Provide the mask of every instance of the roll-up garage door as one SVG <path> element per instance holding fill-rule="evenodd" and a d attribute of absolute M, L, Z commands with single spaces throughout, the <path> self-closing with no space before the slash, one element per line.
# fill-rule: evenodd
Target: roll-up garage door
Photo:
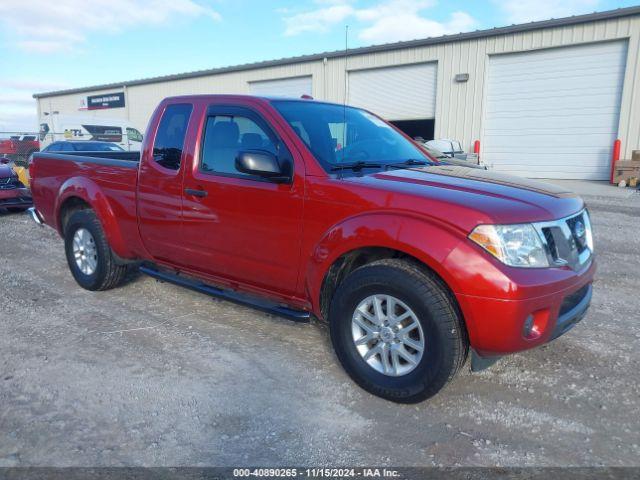
<path fill-rule="evenodd" d="M 312 76 L 304 76 L 300 77 L 272 80 L 249 82 L 249 90 L 252 95 L 267 96 L 281 96 L 286 97 L 299 98 L 303 95 L 312 95 Z"/>
<path fill-rule="evenodd" d="M 497 170 L 528 177 L 606 180 L 609 174 L 611 154 L 617 133 L 627 50 L 626 42 L 620 41 L 558 48 L 522 53 L 490 56 L 482 155 L 482 160 Z"/>
<path fill-rule="evenodd" d="M 406 120 L 429 119 L 435 119 L 437 63 L 431 63 L 352 71 L 348 73 L 348 104 L 367 109 L 388 120 Z"/>

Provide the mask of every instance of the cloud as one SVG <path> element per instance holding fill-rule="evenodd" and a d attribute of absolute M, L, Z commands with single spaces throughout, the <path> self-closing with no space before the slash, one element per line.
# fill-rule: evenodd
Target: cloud
<path fill-rule="evenodd" d="M 335 4 L 326 7 L 311 11 L 292 15 L 284 18 L 285 26 L 285 30 L 284 34 L 287 36 L 294 36 L 306 32 L 326 32 L 333 26 L 341 23 L 347 18 L 354 14 L 355 10 L 349 4 Z"/>
<path fill-rule="evenodd" d="M 412 12 L 407 9 L 393 14 L 383 15 L 376 17 L 371 26 L 365 28 L 359 33 L 359 38 L 370 43 L 382 43 L 430 37 L 436 37 L 444 35 L 458 33 L 471 30 L 478 23 L 468 14 L 461 11 L 454 12 L 446 22 L 440 22 L 423 17 L 416 11 Z"/>
<path fill-rule="evenodd" d="M 352 20 L 357 22 L 359 30 L 358 36 L 361 40 L 371 43 L 382 43 L 437 36 L 471 30 L 478 23 L 468 14 L 461 11 L 454 12 L 447 21 L 441 22 L 424 17 L 421 12 L 435 5 L 435 0 L 386 0 L 366 8 L 356 8 L 352 1 L 338 0 L 315 0 L 319 8 L 290 15 L 284 17 L 285 27 L 285 35 L 292 36 L 307 32 L 327 32 L 334 26 Z"/>
<path fill-rule="evenodd" d="M 405 14 L 400 14 L 378 20 L 370 27 L 363 30 L 359 36 L 363 40 L 375 43 L 380 43 L 415 39 L 429 37 L 436 37 L 470 30 L 477 23 L 471 16 L 464 12 L 454 12 L 449 21 L 443 23 L 423 18 L 417 15 Z"/>
<path fill-rule="evenodd" d="M 88 35 L 94 32 L 102 32 L 115 33 L 131 28 L 148 25 L 159 25 L 173 21 L 177 18 L 191 18 L 206 17 L 214 21 L 220 20 L 220 16 L 216 11 L 193 0 L 92 0 L 88 2 L 84 0 L 1 0 L 0 5 L 0 22 L 7 33 L 6 38 L 11 39 L 17 47 L 29 52 L 38 53 L 45 53 L 74 50 L 85 42 Z"/>
<path fill-rule="evenodd" d="M 0 138 L 6 138 L 11 135 L 15 134 L 32 133 L 36 133 L 38 130 L 38 121 L 35 107 L 30 111 L 13 112 L 0 111 Z"/>
<path fill-rule="evenodd" d="M 533 21 L 564 17 L 592 12 L 598 8 L 600 4 L 600 0 L 565 0 L 561 1 L 555 0 L 493 0 L 493 2 L 504 14 L 508 23 L 525 23 Z"/>
<path fill-rule="evenodd" d="M 5 90 L 16 90 L 28 92 L 33 91 L 40 91 L 59 90 L 69 88 L 68 84 L 46 81 L 37 81 L 25 79 L 14 79 L 0 78 L 0 91 Z"/>
<path fill-rule="evenodd" d="M 18 94 L 20 93 L 7 93 L 0 91 L 0 105 L 6 106 L 11 105 L 20 107 L 25 106 L 32 107 L 35 103 L 33 98 L 29 98 L 29 96 Z"/>
<path fill-rule="evenodd" d="M 26 104 L 20 105 L 16 105 L 11 102 L 5 102 L 0 99 L 0 137 L 6 136 L 10 134 L 36 132 L 38 123 L 37 114 L 37 108 L 35 103 L 32 99 L 31 105 Z"/>
<path fill-rule="evenodd" d="M 0 136 L 6 135 L 12 133 L 29 132 L 33 132 L 37 130 L 37 111 L 36 102 L 32 97 L 32 91 L 47 91 L 68 88 L 69 85 L 59 83 L 24 79 L 19 78 L 17 79 L 0 79 Z"/>

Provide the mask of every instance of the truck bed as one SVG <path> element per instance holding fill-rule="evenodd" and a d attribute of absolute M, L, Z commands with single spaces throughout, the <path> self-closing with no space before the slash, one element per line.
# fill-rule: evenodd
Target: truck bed
<path fill-rule="evenodd" d="M 140 152 L 118 151 L 99 151 L 95 152 L 65 152 L 45 153 L 47 152 L 37 153 L 38 157 L 64 159 L 72 161 L 81 161 L 93 163 L 102 163 L 103 160 L 115 160 L 133 162 L 137 165 L 140 159 Z M 63 158 L 65 157 L 74 157 L 72 158 Z"/>
<path fill-rule="evenodd" d="M 62 234 L 60 222 L 55 213 L 62 203 L 77 195 L 79 191 L 86 192 L 90 198 L 94 198 L 111 211 L 118 224 L 117 231 L 121 232 L 123 242 L 137 244 L 136 191 L 139 157 L 139 152 L 66 152 L 64 153 L 36 153 L 33 158 L 31 169 L 32 182 L 31 187 L 33 197 L 37 198 L 38 210 L 46 224 L 53 226 Z"/>

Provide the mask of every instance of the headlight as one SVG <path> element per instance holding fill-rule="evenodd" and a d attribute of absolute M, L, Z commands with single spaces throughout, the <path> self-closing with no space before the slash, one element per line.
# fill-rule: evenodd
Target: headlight
<path fill-rule="evenodd" d="M 590 221 L 590 217 L 588 212 L 585 208 L 583 218 L 585 229 L 585 242 L 588 249 L 592 252 L 594 251 L 594 247 L 592 227 Z"/>
<path fill-rule="evenodd" d="M 545 248 L 535 228 L 530 224 L 519 224 L 515 225 L 480 225 L 471 232 L 469 238 L 508 266 L 536 268 L 548 267 L 549 263 Z"/>

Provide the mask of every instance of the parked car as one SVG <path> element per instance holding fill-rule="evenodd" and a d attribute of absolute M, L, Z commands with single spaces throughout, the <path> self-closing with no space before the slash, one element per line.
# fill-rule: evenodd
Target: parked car
<path fill-rule="evenodd" d="M 143 137 L 141 133 L 127 120 L 116 118 L 107 118 L 84 115 L 69 115 L 55 113 L 42 117 L 39 136 L 43 148 L 53 142 L 69 140 L 76 141 L 101 141 L 114 143 L 128 151 L 139 151 Z"/>
<path fill-rule="evenodd" d="M 6 157 L 11 161 L 18 164 L 22 163 L 26 165 L 26 161 L 32 153 L 39 151 L 40 147 L 39 143 L 35 135 L 16 135 L 11 137 L 8 139 L 0 139 L 0 157 Z"/>
<path fill-rule="evenodd" d="M 93 141 L 56 141 L 46 146 L 41 152 L 100 152 L 118 151 L 121 152 L 125 151 L 123 148 L 116 144 L 111 142 Z"/>
<path fill-rule="evenodd" d="M 469 160 L 449 156 L 442 152 L 425 144 L 419 145 L 426 150 L 427 154 L 435 160 L 440 164 L 447 165 L 454 165 L 466 167 L 471 168 L 482 169 L 486 170 L 488 168 L 484 165 L 481 165 L 476 162 Z"/>
<path fill-rule="evenodd" d="M 458 140 L 450 139 L 437 139 L 435 140 L 430 140 L 423 143 L 428 148 L 439 151 L 451 158 L 459 159 L 469 161 L 467 162 L 478 164 L 478 154 L 465 152 L 461 144 Z"/>
<path fill-rule="evenodd" d="M 115 152 L 121 152 L 126 151 L 118 145 L 110 142 L 84 141 L 60 141 L 58 142 L 54 142 L 46 146 L 41 152 Z M 30 186 L 30 180 L 28 170 L 20 166 L 15 166 L 14 168 L 21 182 L 28 187 Z M 27 163 L 30 164 L 32 160 L 32 156 L 30 156 Z"/>
<path fill-rule="evenodd" d="M 17 174 L 9 164 L 9 160 L 5 158 L 0 160 L 0 208 L 5 208 L 12 212 L 22 211 L 32 206 L 32 199 L 29 191 L 19 179 Z"/>
<path fill-rule="evenodd" d="M 442 152 L 447 156 L 452 157 L 458 154 L 465 153 L 459 141 L 450 139 L 435 139 L 424 142 L 425 146 L 429 147 Z"/>
<path fill-rule="evenodd" d="M 128 152 L 77 154 L 36 153 L 30 168 L 35 206 L 33 219 L 56 229 L 63 238 L 69 267 L 78 285 L 89 290 L 106 290 L 121 284 L 130 265 L 156 278 L 298 320 L 306 320 L 311 314 L 329 322 L 331 339 L 341 364 L 357 383 L 374 394 L 398 402 L 418 402 L 439 392 L 464 364 L 470 349 L 472 370 L 484 369 L 499 356 L 541 346 L 565 333 L 584 317 L 590 302 L 595 265 L 589 215 L 582 200 L 562 188 L 477 169 L 435 164 L 411 139 L 379 117 L 360 109 L 316 101 L 208 95 L 165 98 L 152 116 L 140 157 Z"/>

